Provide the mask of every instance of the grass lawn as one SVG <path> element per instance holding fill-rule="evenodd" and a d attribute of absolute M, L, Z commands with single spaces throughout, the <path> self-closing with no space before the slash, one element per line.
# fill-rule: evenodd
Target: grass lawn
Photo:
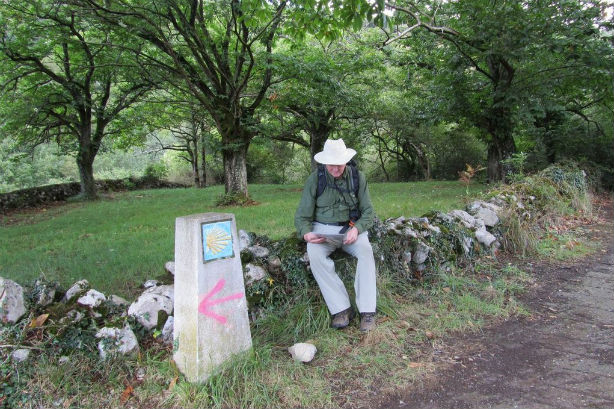
<path fill-rule="evenodd" d="M 479 330 L 486 322 L 530 313 L 516 298 L 538 279 L 510 262 L 505 265 L 492 257 L 485 257 L 471 266 L 436 270 L 433 278 L 420 284 L 400 283 L 396 276 L 385 273 L 378 276 L 378 328 L 366 334 L 360 332 L 355 322 L 343 331 L 332 329 L 327 309 L 316 289 L 303 288 L 304 295 L 250 323 L 253 348 L 225 363 L 204 384 L 187 383 L 172 361 L 171 348 L 143 334 L 140 353 L 135 356 L 101 361 L 93 342 L 85 347 L 71 347 L 69 357 L 54 353 L 55 338 L 45 333 L 60 325 L 51 321 L 40 328 L 29 328 L 27 320 L 0 333 L 3 346 L 0 355 L 6 365 L 0 366 L 0 407 L 127 408 L 273 408 L 306 407 L 313 408 L 377 406 L 383 396 L 390 396 L 435 369 L 432 354 L 445 345 L 446 334 Z M 244 208 L 215 208 L 215 202 L 223 188 L 142 191 L 113 194 L 93 203 L 73 203 L 4 218 L 0 233 L 0 275 L 24 283 L 43 275 L 66 286 L 86 277 L 96 290 L 133 297 L 143 280 L 163 273 L 163 263 L 173 258 L 174 218 L 200 212 L 233 212 L 239 228 L 277 239 L 293 234 L 293 215 L 300 196 L 300 186 L 250 186 L 251 197 L 260 204 Z M 378 217 L 419 216 L 429 211 L 462 208 L 467 200 L 465 187 L 454 181 L 370 185 L 372 196 Z M 312 342 L 318 350 L 315 360 L 306 365 L 292 360 L 286 349 L 295 342 Z M 11 363 L 8 353 L 22 343 L 34 346 L 27 365 Z M 92 325 L 66 335 L 63 342 L 79 342 L 85 336 L 93 336 L 99 327 Z M 582 238 L 570 235 L 563 246 L 566 251 L 580 251 Z M 469 197 L 478 197 L 482 187 L 474 184 L 469 191 Z M 38 348 L 36 334 L 47 343 L 48 349 Z M 559 249 L 561 244 L 542 249 L 549 254 Z"/>
<path fill-rule="evenodd" d="M 277 239 L 294 234 L 293 215 L 300 198 L 302 185 L 250 185 L 250 194 L 257 206 L 219 208 L 215 206 L 216 199 L 223 193 L 223 186 L 217 186 L 204 189 L 166 189 L 115 193 L 103 196 L 101 200 L 89 203 L 76 202 L 56 207 L 11 216 L 11 223 L 4 217 L 0 230 L 0 276 L 25 284 L 41 276 L 59 282 L 64 288 L 83 278 L 88 279 L 93 287 L 105 293 L 131 297 L 143 281 L 165 274 L 163 264 L 174 258 L 174 218 L 196 213 L 213 212 L 235 213 L 238 228 Z M 401 216 L 419 216 L 431 210 L 449 210 L 463 207 L 466 196 L 465 187 L 457 181 L 432 182 L 370 184 L 371 196 L 379 219 Z M 476 184 L 470 187 L 469 195 L 476 197 L 484 186 Z"/>

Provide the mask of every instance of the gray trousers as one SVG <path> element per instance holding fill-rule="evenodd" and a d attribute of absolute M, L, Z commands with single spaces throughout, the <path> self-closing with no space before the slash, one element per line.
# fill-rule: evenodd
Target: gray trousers
<path fill-rule="evenodd" d="M 307 243 L 307 251 L 312 272 L 319 286 L 324 299 L 331 314 L 335 314 L 351 307 L 349 296 L 344 284 L 335 271 L 334 261 L 329 256 L 335 249 L 340 248 L 347 253 L 357 258 L 357 265 L 354 283 L 356 302 L 359 312 L 376 312 L 376 275 L 375 262 L 371 245 L 369 241 L 367 232 L 362 232 L 354 243 L 346 245 L 340 242 L 326 242 L 321 244 Z M 313 227 L 313 232 L 334 234 L 340 230 L 341 226 L 330 226 L 314 222 Z"/>

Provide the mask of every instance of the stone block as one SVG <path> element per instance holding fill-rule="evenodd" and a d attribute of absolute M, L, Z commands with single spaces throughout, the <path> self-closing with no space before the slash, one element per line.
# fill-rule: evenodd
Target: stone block
<path fill-rule="evenodd" d="M 165 322 L 157 322 L 161 311 L 167 316 L 172 314 L 173 310 L 173 285 L 163 285 L 149 288 L 143 292 L 135 302 L 131 304 L 128 310 L 128 315 L 135 317 L 140 324 L 148 330 L 152 330 Z"/>
<path fill-rule="evenodd" d="M 313 344 L 307 343 L 297 343 L 288 348 L 288 350 L 294 360 L 302 362 L 310 362 L 314 358 L 316 351 L 317 353 L 317 348 Z"/>
<path fill-rule="evenodd" d="M 23 288 L 17 283 L 11 280 L 0 277 L 0 321 L 7 323 L 15 323 L 26 313 L 24 294 Z"/>
<path fill-rule="evenodd" d="M 105 327 L 99 330 L 96 334 L 96 338 L 101 339 L 98 344 L 98 349 L 102 359 L 118 355 L 127 355 L 138 351 L 139 349 L 138 341 L 134 333 L 128 325 L 123 328 L 119 328 Z"/>
<path fill-rule="evenodd" d="M 205 213 L 176 218 L 175 228 L 175 268 L 174 359 L 178 367 L 190 382 L 205 382 L 218 366 L 235 354 L 251 348 L 251 337 L 240 252 L 239 239 L 233 214 Z"/>

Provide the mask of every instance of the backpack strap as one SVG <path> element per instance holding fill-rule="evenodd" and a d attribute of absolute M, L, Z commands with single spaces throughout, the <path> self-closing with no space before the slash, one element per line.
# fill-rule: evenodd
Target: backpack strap
<path fill-rule="evenodd" d="M 326 175 L 326 170 L 324 165 L 322 164 L 318 164 L 317 167 L 318 182 L 317 186 L 316 197 L 317 198 L 322 194 L 325 189 L 327 184 Z"/>
<path fill-rule="evenodd" d="M 352 158 L 347 164 L 349 169 L 351 178 L 350 177 L 351 182 L 350 191 L 353 191 L 356 197 L 358 197 L 359 185 L 359 175 L 356 162 Z M 327 187 L 326 170 L 325 165 L 321 164 L 318 164 L 317 167 L 318 183 L 316 193 L 316 199 L 320 196 Z"/>

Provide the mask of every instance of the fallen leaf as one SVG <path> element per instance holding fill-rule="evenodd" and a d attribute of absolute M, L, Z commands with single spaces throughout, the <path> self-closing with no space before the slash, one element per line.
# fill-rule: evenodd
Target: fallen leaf
<path fill-rule="evenodd" d="M 436 337 L 435 336 L 433 332 L 427 330 L 426 332 L 425 330 L 425 334 L 428 339 L 432 339 Z"/>
<path fill-rule="evenodd" d="M 124 405 L 131 396 L 134 391 L 133 387 L 130 385 L 128 385 L 121 395 L 120 398 L 120 403 Z"/>
<path fill-rule="evenodd" d="M 423 363 L 417 362 L 411 362 L 407 365 L 411 368 L 416 368 L 423 367 L 424 365 Z"/>
<path fill-rule="evenodd" d="M 175 376 L 171 381 L 167 390 L 170 392 L 174 389 L 179 378 L 178 376 Z"/>
<path fill-rule="evenodd" d="M 45 322 L 49 316 L 49 314 L 43 314 L 41 315 L 40 315 L 34 319 L 32 321 L 29 325 L 29 328 L 34 328 L 41 327 Z"/>

